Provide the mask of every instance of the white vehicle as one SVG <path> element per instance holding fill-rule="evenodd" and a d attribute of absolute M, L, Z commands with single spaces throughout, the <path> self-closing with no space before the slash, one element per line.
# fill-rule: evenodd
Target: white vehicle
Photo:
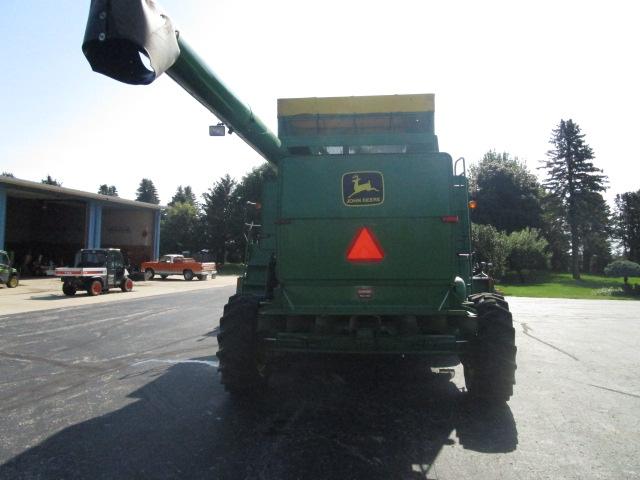
<path fill-rule="evenodd" d="M 96 296 L 112 288 L 120 288 L 124 293 L 133 290 L 133 281 L 129 278 L 129 274 L 124 265 L 124 259 L 120 249 L 109 249 L 83 249 L 76 255 L 75 267 L 64 267 L 56 268 L 55 275 L 60 278 L 63 283 L 62 289 L 65 295 L 72 296 L 79 290 L 86 290 L 89 295 Z"/>

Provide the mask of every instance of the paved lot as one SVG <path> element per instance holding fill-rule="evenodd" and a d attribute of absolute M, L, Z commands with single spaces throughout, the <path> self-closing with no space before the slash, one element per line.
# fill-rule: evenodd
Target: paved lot
<path fill-rule="evenodd" d="M 188 282 L 178 276 L 169 277 L 165 280 L 155 279 L 151 281 L 136 281 L 132 292 L 123 293 L 118 289 L 111 289 L 108 293 L 95 297 L 91 297 L 85 292 L 79 292 L 73 297 L 66 297 L 62 291 L 62 284 L 59 278 L 51 277 L 45 277 L 21 279 L 18 287 L 10 289 L 0 284 L 0 315 L 43 310 L 91 305 L 128 299 L 134 299 L 157 295 L 204 289 L 214 287 L 236 285 L 236 276 L 218 276 L 214 279 L 203 281 L 193 280 Z"/>
<path fill-rule="evenodd" d="M 73 308 L 0 317 L 0 478 L 267 478 L 350 478 L 529 479 L 640 478 L 640 390 L 638 340 L 640 336 L 640 302 L 509 299 L 517 324 L 519 353 L 518 386 L 507 407 L 478 409 L 466 401 L 460 369 L 453 381 L 437 375 L 414 376 L 401 381 L 390 379 L 384 366 L 338 369 L 307 362 L 273 377 L 271 393 L 251 406 L 232 402 L 217 383 L 215 326 L 231 286 Z"/>

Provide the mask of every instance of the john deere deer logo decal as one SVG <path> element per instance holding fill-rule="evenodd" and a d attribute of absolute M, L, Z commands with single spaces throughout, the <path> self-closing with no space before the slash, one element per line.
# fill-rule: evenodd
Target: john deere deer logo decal
<path fill-rule="evenodd" d="M 342 177 L 342 183 L 343 203 L 348 206 L 367 206 L 381 204 L 384 199 L 384 186 L 383 177 L 380 172 L 347 172 Z"/>

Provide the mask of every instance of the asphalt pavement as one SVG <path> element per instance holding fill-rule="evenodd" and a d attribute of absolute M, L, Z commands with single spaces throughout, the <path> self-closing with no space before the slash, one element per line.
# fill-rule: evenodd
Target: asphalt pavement
<path fill-rule="evenodd" d="M 638 340 L 640 336 L 640 302 L 509 298 L 517 325 L 518 366 L 515 395 L 507 405 L 492 408 L 480 407 L 466 399 L 461 369 L 457 366 L 455 379 L 429 372 L 398 375 L 396 370 L 360 363 L 349 367 L 303 361 L 273 376 L 269 393 L 247 405 L 232 401 L 218 383 L 215 334 L 222 308 L 233 287 L 210 288 L 107 303 L 0 316 L 0 479 L 120 478 L 251 479 L 418 479 L 496 479 L 559 479 L 640 478 L 640 389 Z"/>

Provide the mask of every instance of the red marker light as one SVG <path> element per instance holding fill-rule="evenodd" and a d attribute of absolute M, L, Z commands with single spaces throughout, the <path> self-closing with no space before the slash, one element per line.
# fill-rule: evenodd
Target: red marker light
<path fill-rule="evenodd" d="M 367 227 L 362 227 L 357 233 L 347 251 L 347 260 L 351 262 L 378 262 L 384 259 L 384 253 L 379 243 L 371 231 Z"/>
<path fill-rule="evenodd" d="M 442 222 L 445 223 L 458 223 L 459 221 L 459 217 L 454 215 L 447 215 L 449 216 L 445 216 L 441 217 Z"/>

